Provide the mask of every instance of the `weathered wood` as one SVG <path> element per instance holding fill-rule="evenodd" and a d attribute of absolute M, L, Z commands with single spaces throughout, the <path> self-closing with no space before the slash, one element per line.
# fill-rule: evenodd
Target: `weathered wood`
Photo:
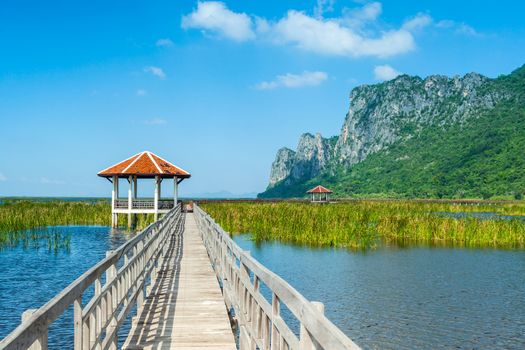
<path fill-rule="evenodd" d="M 77 350 L 81 350 L 82 348 L 82 332 L 83 328 L 82 313 L 82 296 L 81 296 L 74 301 L 74 349 Z"/>
<path fill-rule="evenodd" d="M 322 349 L 321 345 L 314 339 L 305 326 L 301 324 L 300 329 L 300 337 L 301 349 L 308 350 L 315 350 Z M 316 310 L 317 310 L 322 314 L 324 314 L 324 304 L 320 302 L 312 302 L 312 304 Z"/>
<path fill-rule="evenodd" d="M 37 338 L 34 342 L 34 343 L 27 348 L 30 350 L 47 350 L 47 341 L 48 333 L 47 329 L 43 330 L 42 330 L 40 334 L 38 334 Z M 31 317 L 37 310 L 38 309 L 28 309 L 22 313 L 22 317 L 21 318 L 22 322 L 24 322 L 28 321 Z"/>
<path fill-rule="evenodd" d="M 235 349 L 235 342 L 227 312 L 220 288 L 201 238 L 197 229 L 193 214 L 185 214 L 184 231 L 172 236 L 163 261 L 160 266 L 157 279 L 152 286 L 151 291 L 145 300 L 142 311 L 138 314 L 133 323 L 132 328 L 124 344 L 123 349 L 201 349 L 205 348 L 214 349 Z"/>
<path fill-rule="evenodd" d="M 222 283 L 225 300 L 231 303 L 241 328 L 241 334 L 242 346 L 251 347 L 254 343 L 261 349 L 299 349 L 304 347 L 308 349 L 360 349 L 345 334 L 328 320 L 320 310 L 318 305 L 310 302 L 280 277 L 262 265 L 247 252 L 243 251 L 214 220 L 197 205 L 194 205 L 194 212 L 211 260 L 214 264 L 217 277 Z M 294 334 L 282 318 L 280 314 L 280 306 L 282 302 L 300 322 L 302 329 L 301 340 Z M 272 305 L 260 294 L 260 283 L 264 283 L 272 293 Z M 249 277 L 253 275 L 253 283 Z"/>
<path fill-rule="evenodd" d="M 123 305 L 126 313 L 131 309 L 125 306 L 136 299 L 137 285 L 143 285 L 159 257 L 171 229 L 181 219 L 180 205 L 160 220 L 150 225 L 142 232 L 114 251 L 82 275 L 43 306 L 32 314 L 5 338 L 0 343 L 0 349 L 29 349 L 36 341 L 43 348 L 47 348 L 47 329 L 71 304 L 75 304 L 74 339 L 75 348 L 89 349 L 93 347 L 99 347 L 102 342 L 101 336 L 106 338 L 115 336 L 119 325 L 118 320 L 124 319 L 126 315 L 116 315 L 117 310 Z M 95 283 L 95 295 L 83 309 L 80 301 L 84 291 Z M 117 272 L 116 265 L 124 256 L 132 252 L 138 252 Z M 136 277 L 143 282 L 125 283 L 125 279 L 129 277 L 133 268 L 138 272 Z M 100 278 L 106 272 L 106 281 L 103 287 Z M 141 246 L 142 250 L 134 250 L 137 245 Z M 105 303 L 106 315 L 102 315 Z M 116 344 L 115 339 L 111 339 L 110 343 Z"/>
<path fill-rule="evenodd" d="M 74 304 L 74 349 L 117 349 L 117 331 L 135 304 L 138 313 L 125 344 L 126 349 L 158 348 L 177 349 L 199 348 L 236 349 L 227 311 L 232 307 L 240 330 L 240 349 L 358 349 L 358 347 L 325 317 L 322 304 L 310 302 L 281 278 L 269 270 L 235 244 L 228 234 L 195 204 L 193 214 L 187 214 L 182 235 L 183 218 L 178 207 L 115 251 L 107 253 L 105 258 L 38 310 L 25 312 L 22 324 L 0 342 L 0 349 L 47 349 L 47 328 L 69 305 Z M 299 321 L 301 326 L 299 338 L 281 317 L 281 305 L 285 305 Z M 83 292 L 94 283 L 95 294 L 84 307 L 81 301 Z M 261 282 L 273 292 L 270 304 L 260 292 Z M 102 273 L 107 276 L 102 284 Z"/>

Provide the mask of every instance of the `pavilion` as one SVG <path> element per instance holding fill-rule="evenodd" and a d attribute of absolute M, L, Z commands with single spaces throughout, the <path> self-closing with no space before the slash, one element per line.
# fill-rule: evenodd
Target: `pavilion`
<path fill-rule="evenodd" d="M 319 185 L 308 191 L 306 192 L 311 195 L 311 202 L 320 203 L 328 203 L 329 201 L 329 195 L 334 192 L 320 185 Z"/>
<path fill-rule="evenodd" d="M 128 226 L 132 226 L 132 215 L 142 213 L 153 213 L 157 221 L 158 215 L 168 213 L 178 202 L 178 184 L 185 179 L 191 177 L 190 173 L 178 167 L 149 151 L 144 151 L 99 172 L 97 176 L 104 177 L 113 183 L 112 198 L 112 227 L 116 227 L 118 222 L 118 214 L 128 214 Z M 154 179 L 155 185 L 154 194 L 153 198 L 137 198 L 137 179 Z M 173 179 L 173 199 L 161 199 L 161 184 L 164 179 Z M 127 199 L 119 199 L 119 178 L 127 179 L 129 186 Z"/>

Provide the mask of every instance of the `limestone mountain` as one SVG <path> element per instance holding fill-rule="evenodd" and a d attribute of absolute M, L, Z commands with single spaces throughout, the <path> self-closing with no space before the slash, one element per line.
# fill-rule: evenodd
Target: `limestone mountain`
<path fill-rule="evenodd" d="M 476 73 L 470 73 L 462 77 L 430 76 L 425 79 L 404 75 L 383 83 L 356 87 L 350 94 L 350 106 L 339 135 L 329 138 L 307 133 L 301 136 L 296 151 L 285 148 L 280 149 L 272 165 L 268 188 L 259 197 L 302 197 L 306 188 L 319 182 L 336 188 L 338 196 L 363 195 L 436 197 L 517 195 L 525 190 L 525 167 L 516 179 L 504 180 L 491 179 L 493 174 L 509 171 L 513 172 L 518 164 L 523 164 L 525 148 L 519 150 L 514 148 L 525 140 L 525 102 L 525 66 L 509 75 L 491 79 Z M 448 178 L 457 172 L 470 173 L 480 166 L 479 162 L 498 159 L 504 154 L 515 161 L 499 161 L 499 168 L 485 169 L 481 177 L 469 182 L 462 178 Z M 492 145 L 495 138 L 500 142 L 495 149 Z M 455 163 L 453 169 L 444 157 Z M 481 155 L 476 152 L 475 147 L 483 150 Z M 518 129 L 508 131 L 510 125 Z M 436 176 L 441 177 L 442 182 L 436 181 Z M 512 148 L 512 154 L 506 154 Z"/>

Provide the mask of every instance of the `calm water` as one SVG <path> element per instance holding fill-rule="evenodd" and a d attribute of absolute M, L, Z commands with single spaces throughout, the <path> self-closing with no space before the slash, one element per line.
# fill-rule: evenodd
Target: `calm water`
<path fill-rule="evenodd" d="M 440 216 L 444 216 L 458 218 L 469 218 L 482 219 L 491 220 L 496 219 L 513 220 L 517 219 L 518 220 L 525 220 L 525 216 L 521 215 L 504 215 L 491 212 L 437 212 L 436 215 Z"/>
<path fill-rule="evenodd" d="M 399 249 L 386 247 L 365 253 L 336 249 L 315 249 L 272 243 L 257 245 L 246 236 L 236 236 L 236 241 L 264 264 L 287 280 L 310 300 L 319 300 L 325 304 L 327 316 L 359 345 L 367 349 L 496 349 L 525 349 L 525 251 L 424 248 Z M 106 250 L 115 249 L 130 237 L 120 232 L 111 234 L 108 227 L 54 227 L 71 237 L 70 251 L 62 250 L 55 254 L 45 249 L 24 249 L 20 247 L 0 250 L 0 338 L 4 337 L 19 324 L 21 312 L 30 308 L 38 308 L 104 256 Z M 73 341 L 71 308 L 50 330 L 50 349 L 69 348 Z M 124 335 L 129 328 L 129 323 L 120 331 Z M 91 289 L 86 298 L 93 294 Z"/>
<path fill-rule="evenodd" d="M 327 316 L 359 345 L 366 349 L 525 349 L 525 251 L 424 248 L 411 248 L 403 249 L 386 247 L 365 253 L 334 249 L 314 249 L 274 243 L 256 244 L 245 235 L 234 238 L 238 243 L 266 266 L 280 275 L 310 300 L 322 301 L 325 305 Z"/>
<path fill-rule="evenodd" d="M 71 237 L 70 250 L 61 249 L 56 253 L 45 248 L 32 248 L 24 249 L 23 247 L 7 248 L 0 250 L 0 338 L 4 337 L 19 324 L 22 312 L 28 309 L 40 307 L 97 262 L 104 257 L 107 250 L 114 249 L 124 243 L 130 236 L 117 230 L 112 233 L 109 227 L 83 226 L 62 226 L 49 228 Z M 50 328 L 49 337 L 49 349 L 65 349 L 70 348 L 73 341 L 73 328 L 72 307 Z M 84 295 L 84 301 L 93 296 L 92 288 Z M 121 331 L 129 330 L 129 323 Z"/>

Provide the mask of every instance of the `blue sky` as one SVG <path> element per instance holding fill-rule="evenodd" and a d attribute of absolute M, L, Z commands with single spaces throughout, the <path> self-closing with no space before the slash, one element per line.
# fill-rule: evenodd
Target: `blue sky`
<path fill-rule="evenodd" d="M 353 1 L 235 1 L 221 2 L 169 1 L 15 1 L 5 0 L 0 10 L 0 196 L 108 196 L 111 184 L 95 175 L 99 170 L 143 150 L 150 150 L 190 171 L 193 178 L 182 183 L 180 193 L 187 196 L 218 191 L 238 193 L 260 192 L 266 187 L 271 163 L 278 148 L 285 146 L 294 148 L 302 132 L 321 132 L 325 137 L 339 133 L 349 103 L 348 96 L 353 87 L 389 79 L 400 73 L 423 76 L 434 74 L 453 75 L 476 71 L 491 77 L 506 74 L 525 63 L 525 5 L 518 1 Z M 146 185 L 143 196 L 151 191 Z"/>

